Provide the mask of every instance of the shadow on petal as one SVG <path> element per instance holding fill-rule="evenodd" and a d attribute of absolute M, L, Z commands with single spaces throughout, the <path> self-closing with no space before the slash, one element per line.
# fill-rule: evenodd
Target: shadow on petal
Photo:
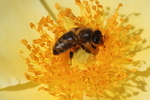
<path fill-rule="evenodd" d="M 40 1 L 45 8 L 54 20 L 56 21 L 56 16 L 52 10 L 47 4 L 45 1 L 46 0 L 40 0 Z"/>
<path fill-rule="evenodd" d="M 29 89 L 34 88 L 38 86 L 39 86 L 39 84 L 31 82 L 29 82 L 27 83 L 14 86 L 7 87 L 3 89 L 0 89 L 0 91 L 17 91 Z"/>
<path fill-rule="evenodd" d="M 126 72 L 129 74 L 129 78 L 126 79 L 124 83 L 120 83 L 118 86 L 114 87 L 111 88 L 103 93 L 101 97 L 100 95 L 100 97 L 113 100 L 121 100 L 123 98 L 125 99 L 130 97 L 135 96 L 140 94 L 140 92 L 147 92 L 147 89 L 145 88 L 147 85 L 147 84 L 144 79 L 149 77 L 150 75 L 150 66 L 146 69 L 148 70 L 142 71 L 138 71 L 134 73 L 130 71 Z"/>
<path fill-rule="evenodd" d="M 119 100 L 126 99 L 130 97 L 138 95 L 142 92 L 147 92 L 148 90 L 147 91 L 146 86 L 149 84 L 144 80 L 149 77 L 150 77 L 150 67 L 149 65 L 145 71 L 141 71 L 133 72 L 129 70 L 126 70 L 127 75 L 128 73 L 128 78 L 122 82 L 120 82 L 120 84 L 114 87 L 112 87 L 107 90 L 106 90 L 100 95 L 97 97 L 104 98 L 110 100 Z M 132 56 L 132 57 L 136 55 L 140 52 L 150 48 L 150 45 L 144 46 L 142 46 L 148 42 L 146 41 L 148 40 L 144 39 L 139 43 L 137 44 L 125 54 L 128 56 Z M 129 38 L 130 36 L 134 36 L 138 35 L 139 36 L 143 33 L 144 29 L 139 29 L 135 30 L 135 26 L 132 26 L 129 32 L 128 37 Z M 131 61 L 131 63 L 128 63 L 127 66 L 129 65 L 133 67 L 140 68 L 144 65 L 142 64 L 146 64 L 146 61 L 142 60 L 138 60 L 136 61 Z M 134 15 L 136 17 L 140 15 L 140 13 L 135 13 L 128 15 L 125 19 L 123 25 L 124 27 L 124 24 L 129 23 L 127 22 L 131 19 L 129 17 Z M 121 17 L 123 17 L 126 15 L 121 15 Z M 133 32 L 130 32 L 131 31 Z"/>

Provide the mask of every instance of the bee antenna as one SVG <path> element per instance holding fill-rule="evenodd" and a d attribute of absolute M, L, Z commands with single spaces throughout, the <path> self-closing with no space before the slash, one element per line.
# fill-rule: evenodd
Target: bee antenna
<path fill-rule="evenodd" d="M 80 21 L 79 20 L 72 12 L 69 13 L 79 22 L 85 27 L 86 27 L 86 25 Z"/>

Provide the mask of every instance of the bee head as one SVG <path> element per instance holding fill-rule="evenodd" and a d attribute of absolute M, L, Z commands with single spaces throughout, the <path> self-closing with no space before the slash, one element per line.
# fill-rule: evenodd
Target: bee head
<path fill-rule="evenodd" d="M 95 30 L 92 37 L 92 42 L 95 44 L 103 44 L 103 39 L 102 41 L 103 36 L 100 30 Z"/>

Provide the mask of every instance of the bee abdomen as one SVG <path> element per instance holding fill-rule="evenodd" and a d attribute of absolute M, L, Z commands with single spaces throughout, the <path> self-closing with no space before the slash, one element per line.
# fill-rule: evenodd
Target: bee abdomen
<path fill-rule="evenodd" d="M 74 44 L 72 43 L 70 43 L 65 40 L 63 41 L 65 42 L 62 42 L 58 41 L 55 45 L 53 49 L 53 54 L 56 55 L 60 54 L 64 52 L 74 46 Z"/>
<path fill-rule="evenodd" d="M 68 32 L 61 36 L 55 44 L 53 48 L 53 54 L 56 55 L 60 54 L 64 52 L 72 47 L 76 45 L 76 35 L 71 31 Z"/>
<path fill-rule="evenodd" d="M 65 50 L 55 49 L 53 49 L 53 54 L 56 55 L 60 54 L 64 52 L 65 52 Z"/>

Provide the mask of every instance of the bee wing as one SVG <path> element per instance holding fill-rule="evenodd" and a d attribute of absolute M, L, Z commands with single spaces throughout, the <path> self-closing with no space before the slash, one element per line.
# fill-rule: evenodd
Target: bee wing
<path fill-rule="evenodd" d="M 63 42 L 61 41 L 57 41 L 55 45 L 54 44 L 53 53 L 56 55 L 62 53 L 71 48 L 75 46 L 76 45 L 76 41 L 72 40 L 63 40 Z"/>
<path fill-rule="evenodd" d="M 62 43 L 65 43 L 63 44 L 67 47 L 66 48 L 68 47 L 69 48 L 75 45 L 76 45 L 77 41 L 77 35 L 73 33 L 75 32 L 72 31 L 68 31 L 68 32 L 64 34 L 60 37 L 58 41 Z"/>
<path fill-rule="evenodd" d="M 55 44 L 53 48 L 53 50 L 54 54 L 58 54 L 62 53 L 76 45 L 77 41 L 77 38 L 76 33 L 75 35 L 73 31 L 70 31 L 66 33 L 61 36 Z"/>

